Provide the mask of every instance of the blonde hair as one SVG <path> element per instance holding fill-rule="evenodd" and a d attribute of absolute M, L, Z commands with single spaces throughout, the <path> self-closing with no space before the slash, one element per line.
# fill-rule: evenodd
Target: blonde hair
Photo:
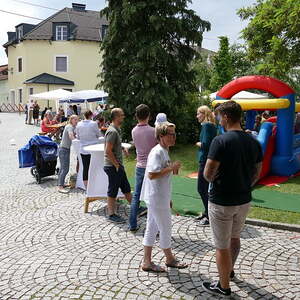
<path fill-rule="evenodd" d="M 197 112 L 199 111 L 203 113 L 204 115 L 204 121 L 202 122 L 207 122 L 211 123 L 216 124 L 215 118 L 211 110 L 208 106 L 204 105 L 199 107 L 198 106 Z"/>
<path fill-rule="evenodd" d="M 156 125 L 155 130 L 155 136 L 158 141 L 160 137 L 160 136 L 164 136 L 168 134 L 168 128 L 176 128 L 175 124 L 168 122 L 162 122 L 164 123 L 160 123 Z"/>
<path fill-rule="evenodd" d="M 77 115 L 74 114 L 70 116 L 69 119 L 69 124 L 73 124 L 71 122 L 75 119 L 79 120 L 77 119 L 79 119 Z"/>
<path fill-rule="evenodd" d="M 72 114 L 69 118 L 70 123 L 73 119 L 77 118 L 78 120 L 78 115 L 73 114 L 73 116 Z"/>

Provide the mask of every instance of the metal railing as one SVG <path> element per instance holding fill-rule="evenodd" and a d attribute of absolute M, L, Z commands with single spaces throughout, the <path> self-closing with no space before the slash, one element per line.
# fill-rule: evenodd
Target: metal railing
<path fill-rule="evenodd" d="M 25 110 L 23 105 L 21 104 L 14 104 L 6 103 L 2 103 L 0 106 L 1 113 L 2 112 L 24 112 Z"/>

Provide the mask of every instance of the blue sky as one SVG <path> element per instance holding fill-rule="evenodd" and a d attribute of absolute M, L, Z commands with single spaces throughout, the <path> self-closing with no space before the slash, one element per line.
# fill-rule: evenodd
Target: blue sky
<path fill-rule="evenodd" d="M 245 27 L 247 23 L 241 22 L 239 18 L 236 14 L 236 9 L 253 4 L 256 0 L 193 0 L 190 6 L 203 19 L 210 21 L 212 26 L 212 30 L 204 34 L 203 47 L 212 50 L 218 50 L 218 36 L 229 36 L 231 43 L 239 41 L 240 31 Z M 13 12 L 24 15 L 43 19 L 52 15 L 55 11 L 48 9 L 33 6 L 18 2 L 21 0 L 1 0 L 1 5 L 0 9 Z M 87 9 L 94 10 L 101 10 L 105 5 L 105 0 L 52 0 L 23 0 L 23 1 L 52 8 L 61 9 L 65 7 L 71 7 L 73 1 L 74 2 L 83 3 L 87 5 Z M 36 24 L 40 21 L 19 16 L 7 14 L 0 11 L 0 44 L 3 45 L 7 40 L 7 31 L 15 31 L 14 26 L 22 22 Z M 0 65 L 7 63 L 7 59 L 3 46 L 0 49 Z"/>

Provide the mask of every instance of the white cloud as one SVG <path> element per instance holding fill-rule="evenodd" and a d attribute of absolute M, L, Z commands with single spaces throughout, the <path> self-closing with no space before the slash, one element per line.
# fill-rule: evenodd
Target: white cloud
<path fill-rule="evenodd" d="M 8 31 L 15 31 L 15 26 L 21 23 L 37 24 L 40 21 L 5 13 L 0 11 L 0 29 L 1 27 L 0 36 L 0 42 L 1 46 L 8 41 L 7 34 Z M 5 1 L 5 5 L 1 5 L 1 9 L 3 10 L 12 12 L 24 15 L 40 17 L 42 15 L 39 11 L 39 8 L 31 6 L 20 4 L 16 2 L 10 1 L 0 0 L 1 3 Z M 7 59 L 4 47 L 0 47 L 0 65 L 7 63 Z"/>

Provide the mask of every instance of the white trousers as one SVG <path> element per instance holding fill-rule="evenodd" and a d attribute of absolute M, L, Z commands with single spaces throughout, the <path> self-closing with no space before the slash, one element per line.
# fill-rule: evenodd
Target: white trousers
<path fill-rule="evenodd" d="M 171 248 L 171 232 L 172 228 L 171 217 L 171 213 L 170 208 L 164 209 L 160 209 L 156 208 L 148 207 L 147 218 L 146 230 L 144 235 L 143 244 L 144 246 L 148 246 L 152 247 L 154 244 L 159 231 L 159 244 L 162 249 L 166 249 Z"/>

